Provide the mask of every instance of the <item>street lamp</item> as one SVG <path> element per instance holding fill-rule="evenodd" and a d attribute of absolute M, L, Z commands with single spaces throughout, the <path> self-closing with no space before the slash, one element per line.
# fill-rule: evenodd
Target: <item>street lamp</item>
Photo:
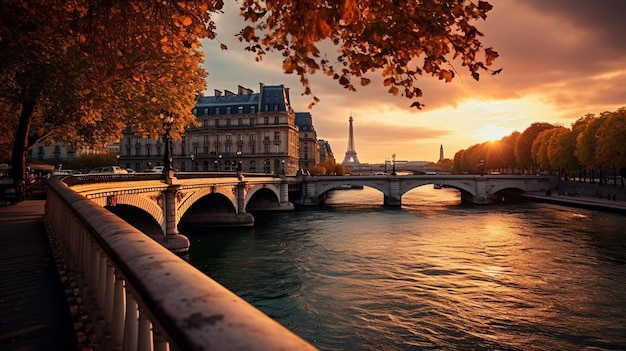
<path fill-rule="evenodd" d="M 191 163 L 191 167 L 192 167 L 191 171 L 195 171 L 194 167 L 195 163 L 194 164 L 195 156 L 196 155 L 192 154 L 190 155 Z"/>
<path fill-rule="evenodd" d="M 162 121 L 164 130 L 164 134 L 163 138 L 165 146 L 164 159 L 163 158 L 164 164 L 163 172 L 164 174 L 172 170 L 172 159 L 170 147 L 170 132 L 174 119 L 173 115 L 171 113 L 162 111 L 160 114 Z"/>
<path fill-rule="evenodd" d="M 221 160 L 223 156 L 220 153 L 218 156 L 218 171 L 221 172 Z"/>
<path fill-rule="evenodd" d="M 282 174 L 285 175 L 285 161 L 284 159 L 281 161 L 282 165 Z"/>
<path fill-rule="evenodd" d="M 242 152 L 238 150 L 236 153 L 237 157 L 237 161 L 236 170 L 238 179 L 241 180 L 242 178 L 242 163 L 240 159 Z"/>
<path fill-rule="evenodd" d="M 392 175 L 396 176 L 396 154 L 392 154 Z"/>

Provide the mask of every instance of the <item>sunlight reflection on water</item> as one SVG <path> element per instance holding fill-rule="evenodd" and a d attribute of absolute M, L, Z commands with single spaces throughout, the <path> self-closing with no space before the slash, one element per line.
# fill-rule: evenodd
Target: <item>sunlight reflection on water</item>
<path fill-rule="evenodd" d="M 542 204 L 525 203 L 482 206 L 461 206 L 459 194 L 455 190 L 423 187 L 404 195 L 402 209 L 383 209 L 383 194 L 371 189 L 340 191 L 332 194 L 322 208 L 280 214 L 258 219 L 255 229 L 215 231 L 191 235 L 190 262 L 322 350 L 419 350 L 423 349 L 500 350 L 626 349 L 626 303 L 622 297 L 626 284 L 626 239 L 622 233 L 626 220 L 623 216 Z"/>

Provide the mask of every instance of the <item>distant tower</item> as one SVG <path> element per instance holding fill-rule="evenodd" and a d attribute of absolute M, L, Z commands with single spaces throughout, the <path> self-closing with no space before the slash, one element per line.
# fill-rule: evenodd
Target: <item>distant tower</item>
<path fill-rule="evenodd" d="M 440 145 L 440 149 L 439 162 L 440 162 L 444 160 L 444 153 L 442 144 Z"/>
<path fill-rule="evenodd" d="M 356 165 L 360 164 L 359 160 L 358 160 L 354 145 L 353 124 L 353 120 L 352 116 L 350 116 L 349 121 L 349 134 L 348 149 L 345 155 L 345 157 L 342 163 L 344 165 Z"/>

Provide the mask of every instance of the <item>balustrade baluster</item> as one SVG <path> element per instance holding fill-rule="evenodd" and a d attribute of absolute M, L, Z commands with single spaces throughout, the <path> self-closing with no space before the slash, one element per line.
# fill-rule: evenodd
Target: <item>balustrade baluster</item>
<path fill-rule="evenodd" d="M 113 339 L 115 347 L 119 349 L 123 345 L 125 321 L 125 314 L 126 304 L 124 282 L 123 278 L 116 274 L 115 277 L 115 289 L 113 305 L 112 332 Z"/>
<path fill-rule="evenodd" d="M 151 323 L 144 312 L 139 307 L 139 313 L 138 336 L 138 342 L 137 351 L 153 351 L 154 349 L 153 345 L 152 332 L 152 327 Z"/>
<path fill-rule="evenodd" d="M 124 337 L 123 350 L 133 351 L 138 349 L 138 329 L 139 325 L 138 312 L 138 308 L 137 303 L 128 288 L 125 289 L 126 295 L 126 315 L 125 322 Z"/>

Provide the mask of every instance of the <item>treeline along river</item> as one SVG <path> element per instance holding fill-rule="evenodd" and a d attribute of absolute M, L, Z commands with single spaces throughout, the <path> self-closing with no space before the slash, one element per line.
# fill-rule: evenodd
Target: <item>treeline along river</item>
<path fill-rule="evenodd" d="M 435 189 L 425 186 L 404 195 L 402 209 L 384 209 L 381 192 L 371 189 L 338 191 L 330 194 L 325 205 L 319 208 L 257 217 L 256 227 L 242 230 L 208 230 L 198 233 L 187 233 L 191 240 L 190 259 L 192 264 L 314 345 L 325 350 L 626 350 L 626 217 L 603 212 L 528 202 L 478 206 L 460 205 L 460 195 L 453 189 Z"/>

